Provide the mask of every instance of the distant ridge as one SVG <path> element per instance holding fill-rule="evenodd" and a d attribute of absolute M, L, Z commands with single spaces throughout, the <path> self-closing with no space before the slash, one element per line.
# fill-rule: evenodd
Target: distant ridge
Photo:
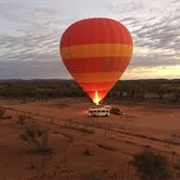
<path fill-rule="evenodd" d="M 0 79 L 0 82 L 72 82 L 75 80 L 71 79 Z M 128 80 L 120 80 L 118 81 L 129 82 L 139 82 L 137 81 L 146 82 L 163 82 L 167 81 L 167 82 L 171 81 L 172 83 L 172 81 L 176 82 L 180 82 L 180 79 L 166 79 L 160 78 L 162 79 L 144 79 Z"/>
<path fill-rule="evenodd" d="M 32 82 L 50 82 L 65 81 L 75 81 L 72 79 L 0 79 L 0 82 L 29 82 L 27 81 Z"/>
<path fill-rule="evenodd" d="M 123 81 L 149 81 L 147 82 L 151 81 L 156 82 L 169 81 L 180 81 L 180 79 L 166 79 L 162 78 L 160 79 L 143 79 L 129 80 L 120 80 Z"/>

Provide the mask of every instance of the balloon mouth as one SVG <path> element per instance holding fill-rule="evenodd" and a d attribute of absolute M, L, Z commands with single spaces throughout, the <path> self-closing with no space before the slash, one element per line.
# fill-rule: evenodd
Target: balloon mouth
<path fill-rule="evenodd" d="M 95 96 L 94 94 L 93 102 L 97 105 L 99 105 L 99 103 L 101 99 L 98 94 L 98 91 L 95 91 Z"/>

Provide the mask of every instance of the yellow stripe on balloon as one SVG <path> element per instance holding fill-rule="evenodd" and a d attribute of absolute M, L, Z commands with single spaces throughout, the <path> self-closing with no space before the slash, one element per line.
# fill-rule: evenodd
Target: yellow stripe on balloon
<path fill-rule="evenodd" d="M 80 58 L 101 57 L 121 57 L 119 56 L 129 57 L 132 55 L 132 51 L 133 49 L 132 45 L 120 44 L 111 44 L 105 43 L 107 44 L 93 44 L 75 45 L 63 48 L 61 48 L 61 55 L 63 59 Z"/>
<path fill-rule="evenodd" d="M 117 81 L 119 79 L 123 72 L 102 72 L 98 73 L 72 73 L 72 75 L 74 78 L 78 83 L 92 83 L 107 82 L 112 82 L 112 80 L 113 78 L 113 81 Z"/>

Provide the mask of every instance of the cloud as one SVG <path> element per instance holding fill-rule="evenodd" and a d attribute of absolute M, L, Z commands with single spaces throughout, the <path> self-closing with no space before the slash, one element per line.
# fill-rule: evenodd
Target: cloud
<path fill-rule="evenodd" d="M 155 67 L 170 66 L 175 65 L 173 66 L 178 65 L 180 65 L 180 63 L 178 59 L 176 60 L 174 60 L 170 58 L 164 57 L 165 58 L 159 57 L 155 58 L 152 56 L 153 57 L 149 57 L 143 56 L 145 57 L 140 56 L 136 56 L 134 57 L 133 57 L 131 61 L 129 66 L 134 67 L 132 68 L 143 67 L 150 68 Z"/>
<path fill-rule="evenodd" d="M 150 67 L 136 67 L 138 68 L 128 67 L 128 68 L 125 72 L 121 78 L 122 79 L 153 79 L 160 78 L 175 79 L 179 79 L 180 75 L 179 71 L 180 67 L 180 65 L 176 66 L 168 66 Z M 151 75 L 154 74 L 154 76 Z"/>
<path fill-rule="evenodd" d="M 110 1 L 106 0 L 96 1 L 76 1 L 76 3 L 69 1 L 39 1 L 34 0 L 28 1 L 8 0 L 0 1 L 0 19 L 1 23 L 0 36 L 0 78 L 9 78 L 18 77 L 20 78 L 37 77 L 45 78 L 48 71 L 50 77 L 58 77 L 59 69 L 62 69 L 62 78 L 70 77 L 60 60 L 59 51 L 59 40 L 64 30 L 75 21 L 85 18 L 101 16 L 113 18 L 120 21 L 128 28 L 132 35 L 134 43 L 134 50 L 133 57 L 128 69 L 132 71 L 139 68 L 146 68 L 146 70 L 154 68 L 175 66 L 177 67 L 180 63 L 180 25 L 179 21 L 180 17 L 180 3 L 178 0 L 160 1 L 145 1 L 139 0 L 135 1 L 131 0 L 123 1 Z M 151 70 L 150 72 L 153 77 L 154 75 Z"/>
<path fill-rule="evenodd" d="M 62 61 L 53 60 L 49 61 L 41 62 L 33 60 L 34 61 L 5 61 L 1 62 L 0 71 L 0 79 L 67 79 L 71 78 L 70 74 L 67 71 L 62 63 Z"/>

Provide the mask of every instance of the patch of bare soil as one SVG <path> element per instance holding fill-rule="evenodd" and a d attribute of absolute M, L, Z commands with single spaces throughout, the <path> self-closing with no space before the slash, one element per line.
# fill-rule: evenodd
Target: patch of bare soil
<path fill-rule="evenodd" d="M 169 105 L 149 104 L 140 103 L 135 105 L 122 104 L 114 104 L 121 108 L 125 114 L 120 116 L 111 114 L 109 117 L 88 117 L 87 109 L 93 104 L 88 100 L 79 98 L 75 99 L 66 98 L 61 100 L 45 101 L 29 102 L 23 103 L 19 101 L 1 100 L 1 106 L 6 107 L 6 114 L 13 117 L 10 119 L 0 119 L 0 169 L 1 179 L 10 179 L 14 180 L 25 179 L 69 179 L 76 180 L 85 179 L 89 180 L 100 179 L 106 180 L 113 179 L 134 179 L 132 180 L 140 179 L 132 162 L 134 154 L 138 153 L 145 149 L 150 149 L 163 155 L 167 158 L 174 179 L 180 179 L 177 168 L 175 168 L 180 161 L 180 114 L 179 107 Z M 31 145 L 22 141 L 19 136 L 31 125 L 38 125 L 47 128 L 49 137 L 48 145 L 52 148 L 52 153 L 46 154 L 29 153 Z M 18 116 L 24 114 L 26 118 L 23 124 L 18 123 Z"/>

